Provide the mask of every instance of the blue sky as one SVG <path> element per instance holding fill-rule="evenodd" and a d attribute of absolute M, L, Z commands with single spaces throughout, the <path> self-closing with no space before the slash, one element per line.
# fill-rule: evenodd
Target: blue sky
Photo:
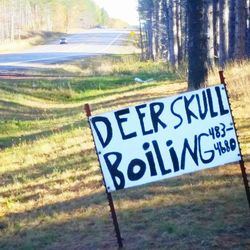
<path fill-rule="evenodd" d="M 137 0 L 94 0 L 99 6 L 104 8 L 107 11 L 110 16 L 110 17 L 122 19 L 130 24 L 138 24 L 138 20 L 137 7 Z"/>

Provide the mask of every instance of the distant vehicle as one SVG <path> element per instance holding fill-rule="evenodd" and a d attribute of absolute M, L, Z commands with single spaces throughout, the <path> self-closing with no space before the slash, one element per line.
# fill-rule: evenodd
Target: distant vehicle
<path fill-rule="evenodd" d="M 100 29 L 107 29 L 107 26 L 101 25 L 97 25 L 93 28 Z"/>
<path fill-rule="evenodd" d="M 60 44 L 67 44 L 68 43 L 66 37 L 65 39 L 64 37 L 60 39 Z"/>

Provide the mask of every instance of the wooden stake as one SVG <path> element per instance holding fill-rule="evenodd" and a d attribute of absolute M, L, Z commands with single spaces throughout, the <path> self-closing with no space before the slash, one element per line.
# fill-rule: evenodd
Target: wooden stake
<path fill-rule="evenodd" d="M 98 155 L 97 155 L 103 179 L 103 181 L 105 188 L 106 194 L 110 209 L 110 211 L 113 223 L 116 235 L 117 241 L 119 248 L 123 248 L 123 244 L 121 235 L 118 222 L 114 205 L 113 200 L 111 193 L 108 192 L 104 178 L 103 171 L 102 171 Z M 85 104 L 84 108 L 86 115 L 88 119 L 89 125 L 90 127 L 90 121 L 89 121 L 91 114 L 91 110 L 89 104 Z M 94 139 L 93 134 L 91 129 L 91 132 L 93 140 L 94 142 Z M 97 154 L 97 150 L 96 145 L 95 146 L 96 152 Z M 95 142 L 93 143 L 95 144 Z"/>
<path fill-rule="evenodd" d="M 239 147 L 240 155 L 241 159 L 239 162 L 239 163 L 241 170 L 243 181 L 245 189 L 248 202 L 249 208 L 250 210 L 250 190 L 248 178 L 246 171 L 246 169 L 240 145 L 237 129 L 235 125 L 235 123 L 232 111 L 230 100 L 229 102 L 229 106 L 230 110 L 233 120 L 234 128 L 235 128 L 236 136 Z M 225 77 L 224 76 L 223 71 L 219 71 L 220 80 L 223 85 L 224 85 L 226 93 L 228 100 L 229 100 L 229 96 L 226 83 L 225 81 Z"/>

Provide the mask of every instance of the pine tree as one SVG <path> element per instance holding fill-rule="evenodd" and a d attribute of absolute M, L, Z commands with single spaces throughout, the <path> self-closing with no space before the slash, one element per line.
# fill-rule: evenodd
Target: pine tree
<path fill-rule="evenodd" d="M 226 61 L 228 58 L 228 47 L 229 49 L 228 42 L 228 17 L 229 19 L 228 12 L 228 5 L 226 0 L 219 0 L 219 42 L 219 63 L 222 68 L 224 68 Z"/>
<path fill-rule="evenodd" d="M 228 56 L 230 60 L 234 59 L 235 53 L 235 10 L 236 0 L 230 0 L 229 5 L 229 38 L 229 47 Z"/>
<path fill-rule="evenodd" d="M 169 60 L 172 65 L 176 66 L 178 62 L 177 58 L 178 54 L 177 34 L 177 22 L 176 18 L 177 8 L 176 2 L 173 0 L 169 0 L 168 17 L 168 38 L 169 56 Z"/>
<path fill-rule="evenodd" d="M 209 67 L 213 67 L 214 63 L 214 41 L 213 22 L 213 1 L 211 0 L 205 0 L 205 10 L 204 10 L 206 15 L 205 16 L 205 23 L 204 21 L 205 28 L 207 35 L 207 41 L 208 59 L 208 63 Z"/>
<path fill-rule="evenodd" d="M 204 28 L 205 12 L 204 13 L 205 8 L 205 4 L 204 0 L 188 0 L 187 2 L 188 24 L 188 35 L 189 39 L 188 44 L 188 85 L 189 89 L 197 89 L 204 86 L 207 79 L 208 72 L 207 61 L 207 36 Z"/>
<path fill-rule="evenodd" d="M 247 25 L 247 21 L 246 16 L 247 18 L 247 14 L 246 10 L 247 10 L 246 0 L 237 0 L 236 3 L 236 16 L 235 31 L 236 35 L 235 46 L 235 59 L 239 60 L 245 58 L 247 54 L 246 45 L 246 39 Z"/>

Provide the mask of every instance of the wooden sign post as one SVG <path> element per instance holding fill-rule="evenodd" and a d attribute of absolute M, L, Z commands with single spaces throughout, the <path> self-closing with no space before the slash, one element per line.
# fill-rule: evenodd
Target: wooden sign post
<path fill-rule="evenodd" d="M 113 200 L 111 193 L 107 190 L 103 173 L 102 168 L 101 171 L 103 177 L 103 181 L 105 188 L 106 193 L 108 202 L 109 203 L 110 211 L 114 227 L 114 228 L 116 235 L 117 241 L 119 248 L 121 248 L 123 247 L 122 238 L 120 232 L 119 226 L 116 214 L 114 205 Z M 91 110 L 89 104 L 85 104 L 85 107 L 84 107 L 86 115 L 88 117 L 88 121 L 91 114 Z M 98 152 L 97 150 L 96 148 L 96 152 Z M 93 137 L 93 134 L 92 135 Z M 99 160 L 99 157 L 98 158 Z"/>

